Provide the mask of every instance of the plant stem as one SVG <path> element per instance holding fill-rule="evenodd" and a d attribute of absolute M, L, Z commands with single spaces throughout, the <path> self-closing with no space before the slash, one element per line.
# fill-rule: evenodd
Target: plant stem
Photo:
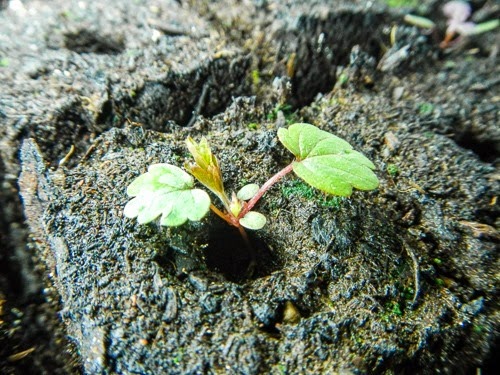
<path fill-rule="evenodd" d="M 286 175 L 293 170 L 293 165 L 292 163 L 281 170 L 264 183 L 257 192 L 241 211 L 236 218 L 238 222 L 243 217 L 250 211 L 264 194 L 268 190 L 276 183 Z"/>
<path fill-rule="evenodd" d="M 239 232 L 245 243 L 250 255 L 250 260 L 247 271 L 248 276 L 252 276 L 253 273 L 255 269 L 256 263 L 256 255 L 255 250 L 251 243 L 247 233 L 244 228 L 240 225 L 238 228 Z"/>
<path fill-rule="evenodd" d="M 236 225 L 235 225 L 228 215 L 225 214 L 216 207 L 215 205 L 211 204 L 210 205 L 210 209 L 221 218 L 229 224 L 234 226 L 238 226 Z"/>

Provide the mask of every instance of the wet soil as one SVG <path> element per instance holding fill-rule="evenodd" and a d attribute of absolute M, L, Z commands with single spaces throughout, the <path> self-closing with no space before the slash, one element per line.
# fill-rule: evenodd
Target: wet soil
<path fill-rule="evenodd" d="M 498 217 L 500 131 L 498 127 L 498 30 L 461 41 L 445 52 L 439 48 L 442 30 L 429 33 L 403 23 L 408 8 L 390 8 L 383 2 L 340 1 L 333 5 L 323 1 L 204 2 L 190 1 L 120 2 L 12 2 L 0 12 L 0 80 L 0 120 L 1 242 L 0 265 L 0 371 L 7 374 L 36 373 L 300 374 L 341 373 L 493 373 L 499 328 Z M 127 185 L 152 163 L 164 162 L 182 166 L 189 157 L 184 143 L 185 137 L 207 138 L 220 161 L 227 191 L 235 191 L 250 181 L 261 184 L 292 160 L 276 138 L 277 128 L 302 120 L 343 137 L 375 163 L 381 184 L 375 192 L 356 192 L 349 198 L 331 198 L 309 188 L 291 175 L 267 193 L 257 209 L 269 218 L 265 229 L 250 233 L 258 265 L 250 276 L 247 271 L 251 256 L 241 238 L 215 215 L 175 228 L 139 224 L 123 217 Z M 418 8 L 442 26 L 439 1 L 425 1 Z M 498 7 L 480 0 L 472 5 L 488 19 L 498 17 Z"/>

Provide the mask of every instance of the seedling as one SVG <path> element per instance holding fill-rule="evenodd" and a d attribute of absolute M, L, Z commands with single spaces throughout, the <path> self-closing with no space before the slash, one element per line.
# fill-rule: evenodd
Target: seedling
<path fill-rule="evenodd" d="M 447 27 L 445 37 L 441 43 L 441 47 L 444 48 L 448 47 L 455 35 L 466 36 L 478 34 L 493 30 L 500 24 L 499 20 L 492 20 L 477 24 L 471 21 L 467 21 L 472 14 L 471 6 L 465 1 L 456 0 L 447 2 L 443 7 L 443 13 L 447 19 Z"/>
<path fill-rule="evenodd" d="M 395 177 L 399 172 L 399 167 L 397 165 L 393 164 L 388 164 L 386 168 L 386 169 L 388 173 L 391 177 Z"/>
<path fill-rule="evenodd" d="M 124 215 L 129 218 L 136 218 L 140 224 L 146 224 L 160 217 L 160 224 L 166 226 L 176 226 L 184 224 L 187 220 L 199 221 L 211 210 L 230 225 L 238 228 L 244 239 L 249 243 L 244 228 L 255 230 L 263 228 L 267 220 L 263 214 L 252 210 L 263 195 L 276 183 L 292 171 L 306 183 L 326 193 L 338 196 L 350 196 L 353 189 L 370 190 L 377 188 L 379 182 L 373 171 L 375 167 L 372 162 L 359 152 L 353 150 L 349 142 L 309 124 L 298 123 L 286 128 L 277 129 L 280 142 L 296 157 L 292 162 L 273 176 L 260 187 L 255 184 L 248 184 L 229 196 L 225 191 L 221 172 L 217 158 L 212 154 L 208 141 L 204 138 L 198 143 L 189 136 L 186 141 L 187 147 L 195 161 L 185 164 L 186 172 L 178 167 L 170 164 L 154 164 L 149 167 L 147 172 L 136 178 L 127 189 L 127 194 L 134 198 L 124 207 Z M 221 201 L 223 210 L 212 204 L 209 194 L 203 190 L 194 187 L 194 177 Z"/>
<path fill-rule="evenodd" d="M 447 48 L 456 43 L 464 37 L 480 34 L 496 29 L 500 24 L 500 20 L 496 19 L 483 22 L 478 24 L 467 20 L 470 18 L 472 11 L 470 4 L 468 2 L 459 0 L 448 1 L 443 7 L 442 11 L 447 20 L 447 26 L 444 38 L 440 44 L 440 48 Z M 406 14 L 404 19 L 407 23 L 424 29 L 435 30 L 437 25 L 430 19 L 410 14 Z"/>
<path fill-rule="evenodd" d="M 425 103 L 421 103 L 418 107 L 419 114 L 424 115 L 424 116 L 432 114 L 432 113 L 434 110 L 434 106 L 433 104 L 428 102 L 423 102 Z"/>
<path fill-rule="evenodd" d="M 293 109 L 291 105 L 287 104 L 277 104 L 274 109 L 270 112 L 268 113 L 267 118 L 269 120 L 273 121 L 277 119 L 278 118 L 278 114 L 281 110 L 285 118 L 287 124 L 289 124 L 294 121 L 295 118 L 297 117 L 295 112 L 293 112 Z"/>

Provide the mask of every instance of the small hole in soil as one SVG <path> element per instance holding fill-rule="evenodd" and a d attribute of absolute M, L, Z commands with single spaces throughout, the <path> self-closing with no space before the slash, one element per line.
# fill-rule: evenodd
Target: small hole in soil
<path fill-rule="evenodd" d="M 456 141 L 458 145 L 462 147 L 473 151 L 482 161 L 491 163 L 495 161 L 499 156 L 497 148 L 497 144 L 494 140 L 480 139 L 474 134 L 470 132 L 467 132 L 462 135 Z"/>
<path fill-rule="evenodd" d="M 251 251 L 248 247 L 237 229 L 224 224 L 220 224 L 213 228 L 210 232 L 209 244 L 205 250 L 207 267 L 213 271 L 222 273 L 229 281 L 239 282 L 248 279 L 254 279 L 265 276 L 269 274 L 278 268 L 278 262 L 273 256 L 266 244 L 253 233 L 247 230 L 247 233 L 255 253 L 255 266 L 253 272 L 250 272 L 252 257 Z"/>
<path fill-rule="evenodd" d="M 265 326 L 263 325 L 258 328 L 261 330 L 261 331 L 266 333 L 272 337 L 276 339 L 279 339 L 281 336 L 281 331 L 275 325 Z"/>
<path fill-rule="evenodd" d="M 64 35 L 65 40 L 64 43 L 66 48 L 75 52 L 78 53 L 115 54 L 121 53 L 125 47 L 124 39 L 119 35 L 101 35 L 95 31 L 82 29 L 75 32 L 69 32 Z"/>

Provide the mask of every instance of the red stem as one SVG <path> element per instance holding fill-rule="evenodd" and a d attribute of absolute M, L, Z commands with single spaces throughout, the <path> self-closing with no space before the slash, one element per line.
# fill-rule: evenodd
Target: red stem
<path fill-rule="evenodd" d="M 246 204 L 237 217 L 237 221 L 246 215 L 255 205 L 264 194 L 268 190 L 276 183 L 281 179 L 287 174 L 293 170 L 293 164 L 291 163 L 286 167 L 278 172 L 262 185 L 258 191 L 247 204 Z"/>
<path fill-rule="evenodd" d="M 211 204 L 210 205 L 210 209 L 229 224 L 234 226 L 239 227 L 239 223 L 235 220 L 234 219 L 233 220 L 234 216 L 226 214 L 219 210 L 215 205 Z"/>

